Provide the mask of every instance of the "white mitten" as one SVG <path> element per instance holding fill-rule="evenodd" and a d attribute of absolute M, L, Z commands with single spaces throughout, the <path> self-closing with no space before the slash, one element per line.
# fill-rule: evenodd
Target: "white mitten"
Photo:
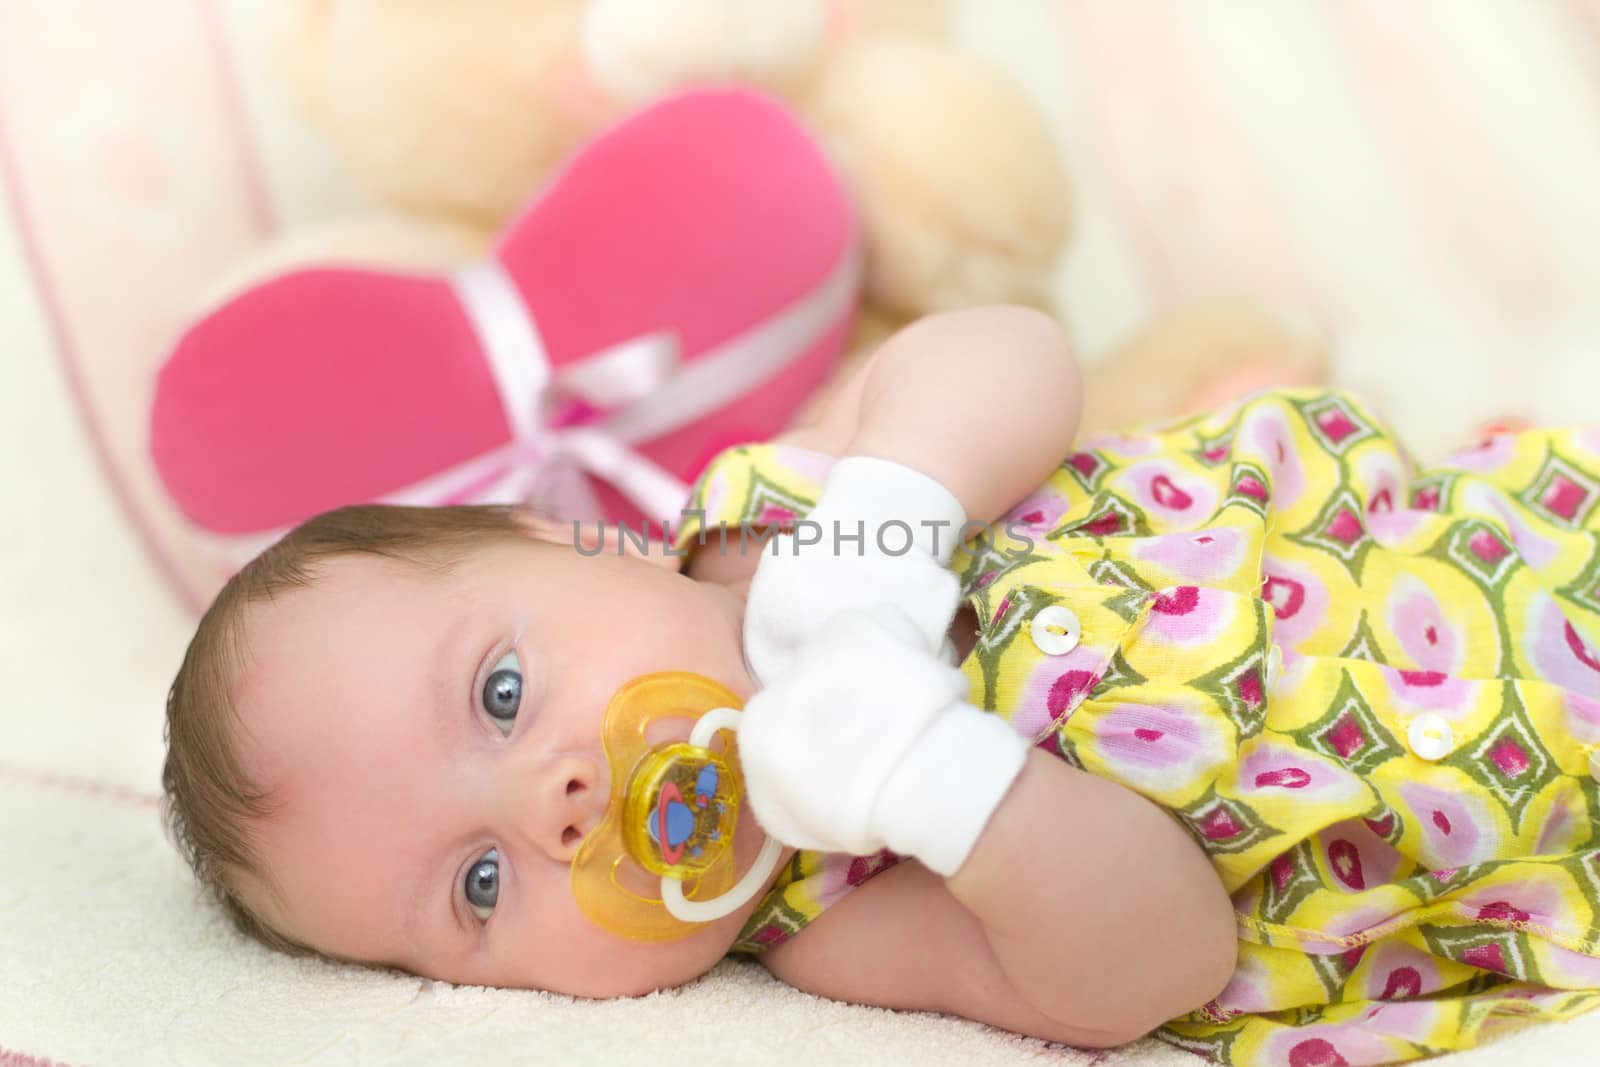
<path fill-rule="evenodd" d="M 840 613 L 801 646 L 788 673 L 748 701 L 737 739 L 751 809 L 769 834 L 790 846 L 862 855 L 884 848 L 915 857 L 938 874 L 949 876 L 961 867 L 1025 762 L 1028 744 L 1003 720 L 962 701 L 968 686 L 961 672 L 943 663 L 925 645 L 921 631 L 900 608 L 883 605 Z"/>
<path fill-rule="evenodd" d="M 764 551 L 753 578 L 746 605 L 744 635 L 746 657 L 757 680 L 770 684 L 786 674 L 800 644 L 840 610 L 886 603 L 900 607 L 914 623 L 929 651 L 940 651 L 959 599 L 959 581 L 945 567 L 953 554 L 966 518 L 960 502 L 936 480 L 902 465 L 872 457 L 846 457 L 833 466 L 815 508 L 789 533 L 778 536 Z"/>

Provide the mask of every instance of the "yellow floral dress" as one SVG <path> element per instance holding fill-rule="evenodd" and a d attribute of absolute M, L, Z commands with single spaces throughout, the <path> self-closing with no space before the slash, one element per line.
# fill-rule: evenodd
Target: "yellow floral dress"
<path fill-rule="evenodd" d="M 1317 390 L 1259 394 L 1215 415 L 1083 442 L 1044 485 L 959 551 L 952 563 L 978 621 L 977 644 L 963 664 L 973 699 L 1070 764 L 1133 789 L 1168 809 L 1205 849 L 1235 903 L 1241 952 L 1233 980 L 1214 1002 L 1165 1024 L 1155 1036 L 1228 1064 L 1303 1067 L 1391 1063 L 1474 1046 L 1486 1035 L 1536 1019 L 1565 1019 L 1600 1006 L 1600 599 L 1600 428 L 1500 434 L 1420 473 L 1382 424 L 1353 398 Z M 740 524 L 783 524 L 809 510 L 832 461 L 802 450 L 754 444 L 726 451 L 699 478 L 691 505 L 706 515 L 678 532 L 679 545 L 715 544 L 723 522 L 733 552 Z M 784 940 L 896 858 L 798 854 L 756 912 L 737 948 L 752 953 Z"/>

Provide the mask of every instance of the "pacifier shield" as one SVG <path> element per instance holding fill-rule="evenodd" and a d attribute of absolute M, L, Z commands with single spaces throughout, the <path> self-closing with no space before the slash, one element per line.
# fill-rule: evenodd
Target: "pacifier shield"
<path fill-rule="evenodd" d="M 699 928 L 671 915 L 657 892 L 638 892 L 641 869 L 656 877 L 681 880 L 686 900 L 710 900 L 726 892 L 735 880 L 733 841 L 743 789 L 732 731 L 720 731 L 712 749 L 680 742 L 650 745 L 645 732 L 658 720 L 677 718 L 697 721 L 712 709 L 742 707 L 736 694 L 706 677 L 686 672 L 663 672 L 636 678 L 622 687 L 608 704 L 602 728 L 603 745 L 610 772 L 610 795 L 605 817 L 581 844 L 572 862 L 573 895 L 584 914 L 602 928 L 629 939 L 652 941 L 679 938 Z"/>

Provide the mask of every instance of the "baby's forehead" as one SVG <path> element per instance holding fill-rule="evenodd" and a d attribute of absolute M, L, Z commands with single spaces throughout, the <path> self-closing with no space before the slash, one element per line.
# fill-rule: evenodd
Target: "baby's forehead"
<path fill-rule="evenodd" d="M 289 701 L 303 702 L 347 688 L 363 669 L 367 678 L 393 681 L 410 669 L 447 627 L 468 617 L 500 586 L 505 567 L 515 567 L 515 556 L 485 545 L 441 561 L 389 557 L 372 553 L 354 553 L 320 560 L 308 569 L 309 582 L 246 605 L 239 624 L 240 668 L 235 679 L 235 704 L 245 723 L 258 716 L 282 714 L 280 706 Z"/>
<path fill-rule="evenodd" d="M 270 595 L 253 597 L 242 611 L 242 630 L 249 631 L 265 628 L 280 622 L 300 623 L 312 618 L 325 617 L 375 602 L 389 602 L 414 597 L 419 591 L 448 577 L 445 570 L 409 560 L 370 553 L 352 553 L 314 560 L 303 567 L 304 581 L 273 590 Z"/>
<path fill-rule="evenodd" d="M 235 703 L 244 715 L 256 701 L 252 698 L 290 688 L 323 665 L 350 654 L 411 615 L 428 609 L 430 577 L 420 568 L 382 557 L 353 555 L 318 561 L 310 571 L 310 581 L 247 602 L 241 612 L 237 628 L 239 664 L 234 686 Z"/>
<path fill-rule="evenodd" d="M 307 581 L 250 600 L 241 611 L 238 629 L 243 657 L 243 673 L 247 675 L 264 662 L 276 670 L 281 657 L 289 648 L 302 657 L 329 643 L 344 644 L 343 639 L 360 637 L 365 629 L 423 600 L 430 580 L 426 570 L 403 561 L 366 554 L 335 557 L 316 561 L 306 569 Z"/>
<path fill-rule="evenodd" d="M 274 787 L 293 778 L 308 765 L 342 761 L 363 743 L 363 728 L 357 720 L 373 710 L 372 703 L 416 682 L 406 674 L 420 669 L 417 654 L 441 603 L 427 572 L 399 561 L 353 555 L 321 562 L 310 583 L 249 604 L 241 619 L 239 667 L 232 685 L 240 757 L 248 774 L 262 786 Z"/>

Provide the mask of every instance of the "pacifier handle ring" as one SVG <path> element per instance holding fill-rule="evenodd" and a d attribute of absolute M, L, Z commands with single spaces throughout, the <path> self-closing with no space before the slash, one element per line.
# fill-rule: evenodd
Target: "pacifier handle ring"
<path fill-rule="evenodd" d="M 705 923 L 728 916 L 747 902 L 761 888 L 776 869 L 782 850 L 782 844 L 768 835 L 752 866 L 736 884 L 721 895 L 706 901 L 691 901 L 685 897 L 681 880 L 663 876 L 661 884 L 661 899 L 669 913 L 681 921 L 689 923 Z M 725 729 L 737 732 L 743 714 L 734 708 L 720 707 L 706 712 L 696 721 L 687 743 L 707 750 L 717 731 Z"/>
<path fill-rule="evenodd" d="M 728 729 L 737 732 L 742 715 L 740 711 L 727 707 L 718 707 L 705 712 L 696 722 L 688 738 L 688 744 L 700 748 L 709 749 L 711 740 L 719 730 Z"/>
<path fill-rule="evenodd" d="M 742 878 L 725 893 L 706 901 L 691 901 L 684 896 L 682 881 L 663 876 L 661 887 L 661 900 L 670 914 L 681 921 L 689 923 L 704 923 L 723 918 L 737 910 L 759 891 L 778 866 L 783 846 L 777 839 L 767 836 L 755 862 Z"/>

